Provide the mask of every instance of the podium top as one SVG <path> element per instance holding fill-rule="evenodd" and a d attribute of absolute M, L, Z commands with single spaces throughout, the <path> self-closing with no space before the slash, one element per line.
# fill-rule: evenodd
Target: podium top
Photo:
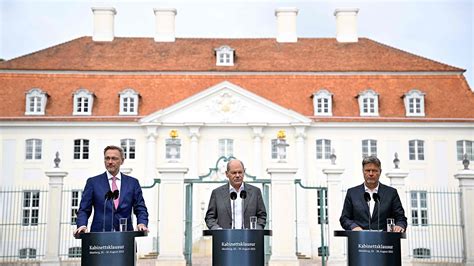
<path fill-rule="evenodd" d="M 78 234 L 80 235 L 75 238 L 80 239 L 81 239 L 87 236 L 92 235 L 99 235 L 114 234 L 118 234 L 125 235 L 133 237 L 138 237 L 147 236 L 148 234 L 148 232 L 142 231 L 135 231 L 117 232 L 112 232 L 108 231 L 110 232 L 90 232 Z"/>
<path fill-rule="evenodd" d="M 259 231 L 263 231 L 264 235 L 271 236 L 272 234 L 272 230 L 260 229 L 217 229 L 213 230 L 203 230 L 203 236 L 211 236 L 215 233 L 222 232 L 246 232 Z"/>
<path fill-rule="evenodd" d="M 347 237 L 358 234 L 383 234 L 400 235 L 400 238 L 404 239 L 406 238 L 406 234 L 404 231 L 403 233 L 395 232 L 378 231 L 372 230 L 353 231 L 349 230 L 335 230 L 334 232 L 334 236 L 338 237 L 342 236 Z"/>

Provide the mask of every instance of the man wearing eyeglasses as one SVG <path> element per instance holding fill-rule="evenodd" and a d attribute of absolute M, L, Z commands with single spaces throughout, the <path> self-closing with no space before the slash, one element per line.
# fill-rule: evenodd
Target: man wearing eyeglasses
<path fill-rule="evenodd" d="M 88 220 L 93 210 L 95 211 L 90 230 L 91 232 L 112 231 L 119 231 L 119 222 L 120 218 L 127 218 L 127 231 L 133 231 L 131 212 L 133 211 L 137 219 L 137 230 L 142 231 L 148 231 L 148 214 L 140 185 L 137 179 L 120 172 L 120 167 L 124 161 L 124 153 L 121 147 L 113 146 L 107 146 L 104 150 L 104 161 L 106 172 L 88 179 L 83 192 L 81 201 L 77 215 L 77 228 L 74 232 L 75 237 L 79 234 L 87 231 L 87 226 Z"/>
<path fill-rule="evenodd" d="M 243 164 L 240 160 L 232 159 L 227 164 L 226 175 L 228 179 L 228 183 L 215 189 L 212 191 L 205 219 L 206 224 L 209 229 L 238 229 L 249 228 L 251 216 L 257 216 L 257 229 L 264 229 L 266 224 L 267 214 L 260 189 L 256 187 L 244 182 L 245 169 Z"/>

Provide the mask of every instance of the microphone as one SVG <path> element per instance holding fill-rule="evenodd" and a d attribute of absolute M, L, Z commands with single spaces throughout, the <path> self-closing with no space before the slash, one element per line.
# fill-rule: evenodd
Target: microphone
<path fill-rule="evenodd" d="M 114 213 L 115 205 L 113 200 L 117 199 L 119 196 L 119 190 L 114 190 L 112 193 L 110 190 L 112 202 L 112 207 L 111 224 L 111 231 L 114 231 L 115 227 L 114 229 L 114 222 L 113 224 L 114 218 Z"/>
<path fill-rule="evenodd" d="M 230 199 L 231 199 L 233 203 L 232 214 L 232 229 L 235 229 L 235 200 L 237 197 L 237 193 L 233 191 L 233 192 L 230 193 Z"/>
<path fill-rule="evenodd" d="M 107 201 L 111 199 L 113 196 L 112 190 L 111 192 L 110 189 L 107 193 L 106 191 L 104 204 L 103 217 L 103 232 L 105 232 L 105 219 L 106 205 Z"/>
<path fill-rule="evenodd" d="M 241 204 L 242 206 L 242 211 L 241 209 L 242 213 L 241 215 L 242 219 L 242 224 L 241 228 L 244 229 L 245 229 L 244 218 L 245 217 L 244 214 L 244 200 L 245 200 L 247 196 L 247 192 L 244 190 L 243 189 L 240 193 L 240 197 L 242 200 Z"/>
<path fill-rule="evenodd" d="M 371 197 L 369 193 L 367 192 L 364 193 L 364 198 L 367 203 L 368 203 L 369 209 L 369 230 L 371 230 L 371 221 L 370 206 Z"/>
<path fill-rule="evenodd" d="M 380 195 L 379 197 L 378 193 L 373 193 L 373 195 L 372 196 L 376 204 L 378 203 L 377 218 L 377 230 L 380 230 L 379 222 L 380 204 Z"/>

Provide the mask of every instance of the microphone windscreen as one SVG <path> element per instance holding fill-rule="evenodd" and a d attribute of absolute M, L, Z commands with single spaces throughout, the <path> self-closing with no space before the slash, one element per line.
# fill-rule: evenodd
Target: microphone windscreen
<path fill-rule="evenodd" d="M 240 196 L 242 199 L 246 199 L 247 195 L 247 192 L 244 190 L 240 192 Z"/>
<path fill-rule="evenodd" d="M 119 197 L 119 190 L 115 190 L 114 192 L 113 190 L 113 198 L 116 199 Z"/>
<path fill-rule="evenodd" d="M 237 197 L 237 193 L 235 192 L 231 192 L 230 195 L 231 200 L 235 200 Z"/>
<path fill-rule="evenodd" d="M 369 193 L 367 192 L 364 193 L 364 198 L 366 202 L 370 201 L 371 199 L 371 197 Z"/>
<path fill-rule="evenodd" d="M 106 192 L 105 197 L 106 200 L 111 199 L 113 195 L 112 191 L 108 190 L 110 191 Z"/>
<path fill-rule="evenodd" d="M 379 197 L 378 193 L 373 193 L 373 195 L 372 196 L 375 202 L 379 202 L 380 200 L 380 195 Z"/>

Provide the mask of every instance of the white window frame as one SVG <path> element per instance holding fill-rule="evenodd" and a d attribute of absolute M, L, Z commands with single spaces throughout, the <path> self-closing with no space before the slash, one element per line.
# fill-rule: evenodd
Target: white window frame
<path fill-rule="evenodd" d="M 236 50 L 226 45 L 224 45 L 217 48 L 215 49 L 216 57 L 216 66 L 233 66 L 234 64 L 234 57 L 235 53 L 233 52 Z"/>
<path fill-rule="evenodd" d="M 404 103 L 407 117 L 420 117 L 425 116 L 425 103 L 424 99 L 425 97 L 425 93 L 421 92 L 422 91 L 415 89 L 411 89 L 408 93 L 404 94 Z"/>
<path fill-rule="evenodd" d="M 25 113 L 25 115 L 45 115 L 45 109 L 47 102 L 47 93 L 43 92 L 40 88 L 34 88 L 26 92 Z"/>
<path fill-rule="evenodd" d="M 427 200 L 428 195 L 427 191 L 410 191 L 410 202 L 411 212 L 412 226 L 428 226 L 428 198 Z"/>
<path fill-rule="evenodd" d="M 375 91 L 371 89 L 368 89 L 358 94 L 358 101 L 360 113 L 360 116 L 371 117 L 375 116 L 379 116 L 379 94 L 375 92 Z"/>
<path fill-rule="evenodd" d="M 42 140 L 40 139 L 28 139 L 26 140 L 25 141 L 25 160 L 33 161 L 36 160 L 41 160 L 42 158 Z"/>
<path fill-rule="evenodd" d="M 124 152 L 124 155 L 125 159 L 132 160 L 136 159 L 136 140 L 134 139 L 129 138 L 127 139 L 121 139 L 120 141 L 120 145 Z"/>
<path fill-rule="evenodd" d="M 329 139 L 316 139 L 315 144 L 316 142 L 316 159 L 319 160 L 328 160 L 330 159 L 331 151 L 331 140 Z"/>
<path fill-rule="evenodd" d="M 130 88 L 128 88 L 119 93 L 120 100 L 119 109 L 119 115 L 136 115 L 138 114 L 139 94 L 139 93 L 134 90 Z"/>
<path fill-rule="evenodd" d="M 424 140 L 416 139 L 412 139 L 414 140 L 409 140 L 409 153 L 408 151 L 410 161 L 423 161 L 425 157 Z"/>
<path fill-rule="evenodd" d="M 430 259 L 431 257 L 431 250 L 427 248 L 417 248 L 413 249 L 413 258 L 418 259 L 418 258 L 425 259 Z"/>
<path fill-rule="evenodd" d="M 21 259 L 36 259 L 37 254 L 37 250 L 33 248 L 23 248 L 19 250 L 19 253 L 18 258 Z"/>
<path fill-rule="evenodd" d="M 177 138 L 173 139 L 174 138 L 168 138 L 166 139 L 165 140 L 165 158 L 168 159 L 173 159 L 171 155 L 171 151 L 170 144 L 171 141 L 175 141 L 179 144 L 180 144 L 178 147 L 177 145 L 177 154 L 175 159 L 174 157 L 174 159 L 179 160 L 181 159 L 181 143 L 181 139 Z"/>
<path fill-rule="evenodd" d="M 224 156 L 228 158 L 228 157 L 233 156 L 234 150 L 234 140 L 232 139 L 219 139 L 218 142 L 218 149 L 219 155 L 217 156 L 221 157 Z"/>
<path fill-rule="evenodd" d="M 332 116 L 332 98 L 333 94 L 329 92 L 329 91 L 325 89 L 322 89 L 317 92 L 313 94 L 313 103 L 314 115 L 317 116 Z"/>
<path fill-rule="evenodd" d="M 456 149 L 457 157 L 457 161 L 462 161 L 464 158 L 464 154 L 467 154 L 467 159 L 472 162 L 473 160 L 474 162 L 474 140 L 458 140 L 456 143 Z"/>
<path fill-rule="evenodd" d="M 90 157 L 90 140 L 86 139 L 74 139 L 73 142 L 73 159 L 76 160 L 88 160 Z M 80 150 L 76 151 L 76 149 L 77 148 Z M 79 141 L 79 142 L 77 145 L 77 141 Z"/>
<path fill-rule="evenodd" d="M 92 115 L 92 111 L 94 99 L 94 94 L 88 90 L 83 88 L 82 88 L 73 93 L 73 98 L 74 96 L 73 105 L 73 115 Z"/>
<path fill-rule="evenodd" d="M 364 158 L 368 156 L 377 156 L 377 140 L 373 139 L 366 139 L 362 140 L 362 157 Z"/>
<path fill-rule="evenodd" d="M 24 192 L 23 190 L 22 207 L 22 226 L 38 226 L 39 222 L 40 200 L 40 191 L 38 190 L 25 190 Z"/>
<path fill-rule="evenodd" d="M 81 256 L 82 251 L 81 246 L 72 246 L 74 247 L 69 247 L 68 250 L 68 258 L 80 258 Z"/>
<path fill-rule="evenodd" d="M 318 218 L 317 220 L 318 224 L 321 224 L 321 210 L 320 199 L 321 195 L 323 195 L 323 199 L 325 203 L 325 213 L 326 219 L 324 222 L 324 224 L 328 224 L 329 217 L 328 214 L 328 203 L 327 190 L 324 190 L 320 189 L 322 190 L 317 190 L 317 214 Z"/>
<path fill-rule="evenodd" d="M 82 190 L 72 190 L 71 193 L 71 220 L 70 218 L 71 225 L 76 225 L 77 218 L 77 214 L 82 196 Z"/>

